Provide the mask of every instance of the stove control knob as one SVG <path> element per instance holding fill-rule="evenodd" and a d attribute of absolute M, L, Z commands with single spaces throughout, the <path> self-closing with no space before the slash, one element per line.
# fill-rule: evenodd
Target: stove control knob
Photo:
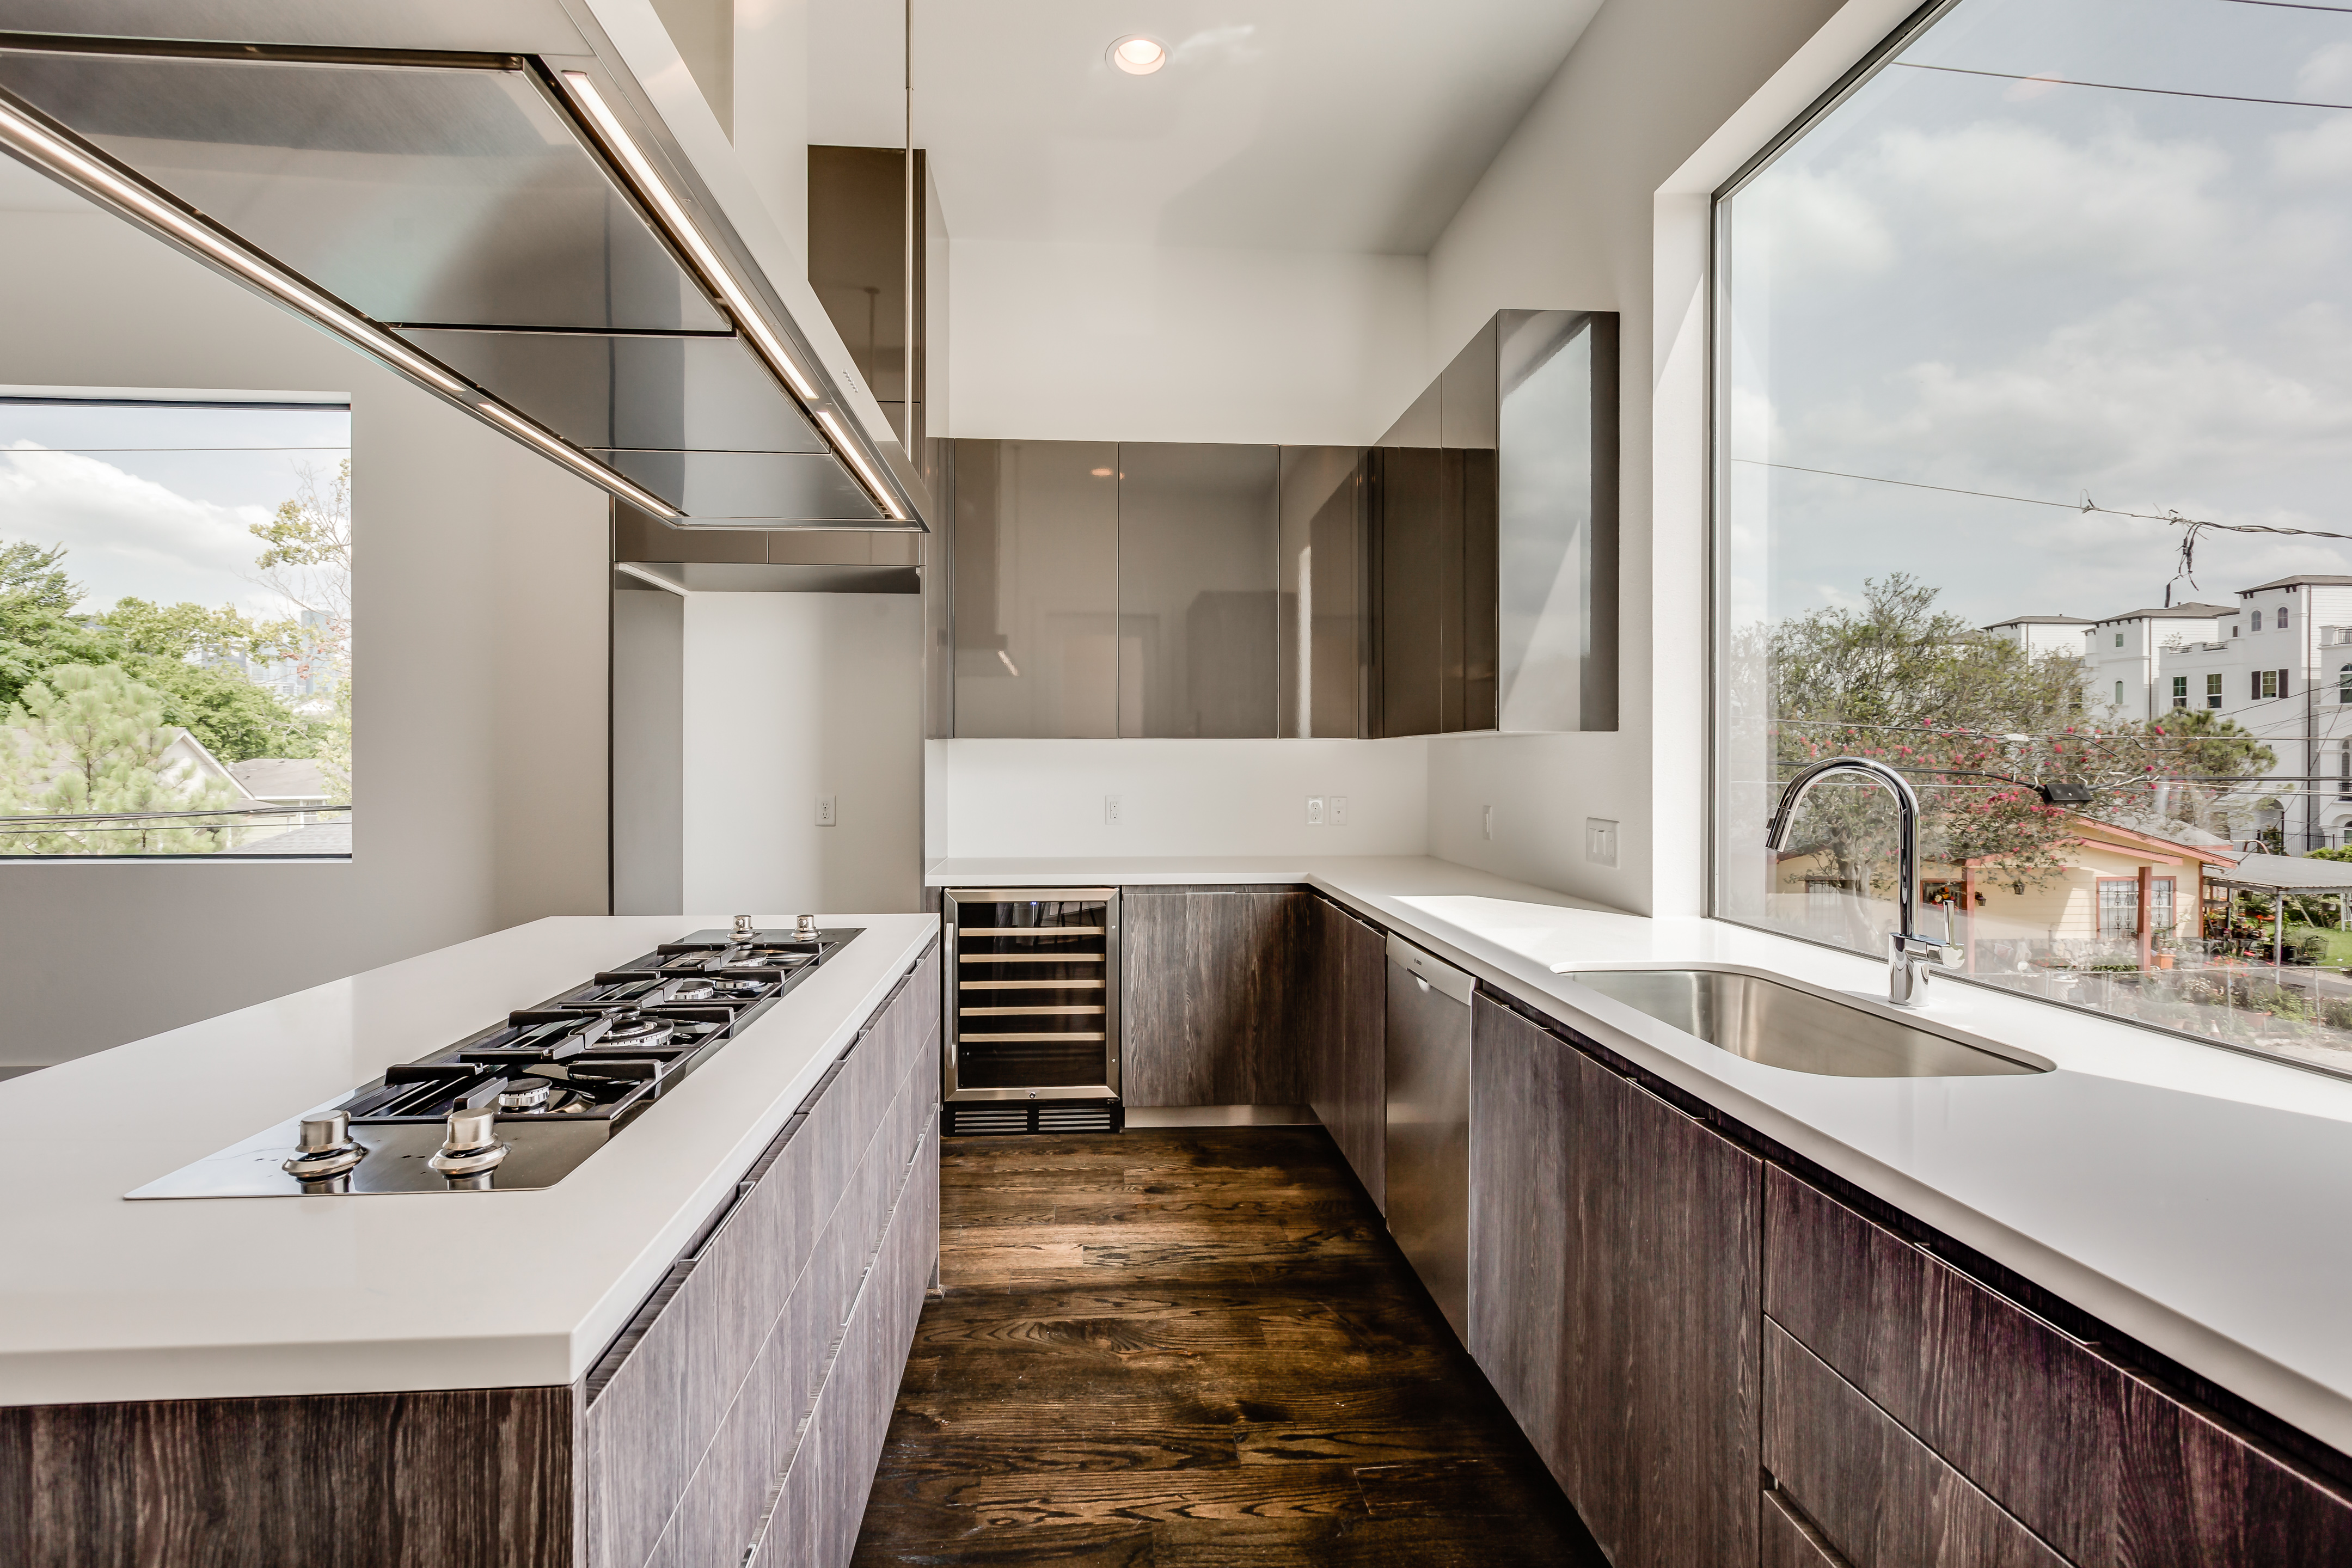
<path fill-rule="evenodd" d="M 457 1108 L 449 1112 L 442 1148 L 426 1162 L 434 1170 L 451 1176 L 473 1175 L 489 1171 L 502 1162 L 509 1152 L 509 1145 L 498 1141 L 496 1128 L 497 1111 L 495 1104 Z"/>
<path fill-rule="evenodd" d="M 795 941 L 813 942 L 819 940 L 820 935 L 815 916 L 803 913 L 797 920 L 794 933 Z"/>
<path fill-rule="evenodd" d="M 357 1166 L 367 1151 L 350 1137 L 348 1114 L 339 1110 L 321 1117 L 303 1119 L 296 1155 L 283 1163 L 284 1169 L 299 1179 L 310 1181 L 341 1174 Z"/>
<path fill-rule="evenodd" d="M 747 942 L 756 940 L 758 934 L 753 917 L 747 915 L 738 915 L 733 918 L 731 935 L 732 939 L 739 942 Z"/>

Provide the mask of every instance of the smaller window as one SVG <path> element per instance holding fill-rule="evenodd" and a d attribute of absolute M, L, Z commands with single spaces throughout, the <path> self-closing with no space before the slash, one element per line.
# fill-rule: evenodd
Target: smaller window
<path fill-rule="evenodd" d="M 2115 684 L 2115 702 L 2119 708 L 2124 700 L 2125 683 L 2121 680 L 2117 680 Z"/>
<path fill-rule="evenodd" d="M 2171 679 L 2171 705 L 2175 708 L 2186 708 L 2188 704 L 2188 692 L 2189 678 L 2185 676 L 2176 676 Z"/>
<path fill-rule="evenodd" d="M 2252 629 L 2258 631 L 2263 629 L 2263 612 L 2258 609 L 2252 612 Z"/>
<path fill-rule="evenodd" d="M 2281 669 L 2274 672 L 2275 681 L 2275 689 L 2273 694 L 2280 698 L 2285 698 L 2291 696 L 2289 677 L 2291 672 L 2286 669 Z"/>
<path fill-rule="evenodd" d="M 2120 648 L 2125 645 L 2125 635 L 2119 630 L 2114 636 L 2114 647 Z"/>
<path fill-rule="evenodd" d="M 2352 800 L 2352 740 L 2338 744 L 2338 800 Z"/>
<path fill-rule="evenodd" d="M 2352 663 L 2347 663 L 2339 667 L 2339 703 L 2352 704 Z"/>
<path fill-rule="evenodd" d="M 2288 607 L 2283 606 L 2276 612 L 2275 624 L 2276 628 L 2282 630 L 2288 629 L 2290 611 Z"/>
<path fill-rule="evenodd" d="M 2231 626 L 2231 634 L 2232 637 L 2240 637 L 2242 628 L 2237 624 L 2233 623 Z"/>
<path fill-rule="evenodd" d="M 2208 674 L 2206 678 L 2206 708 L 2218 709 L 2223 705 L 2223 675 L 2218 672 Z M 2346 668 L 2347 678 L 2347 695 L 2344 700 L 2352 701 L 2352 665 L 2347 665 Z"/>

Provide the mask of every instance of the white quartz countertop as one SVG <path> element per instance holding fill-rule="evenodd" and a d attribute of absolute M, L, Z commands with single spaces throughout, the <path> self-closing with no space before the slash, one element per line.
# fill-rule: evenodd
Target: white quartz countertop
<path fill-rule="evenodd" d="M 1297 883 L 1315 886 L 2245 1398 L 2346 1452 L 2352 1444 L 2352 1083 L 2071 1009 L 1943 979 L 1934 984 L 1928 1021 L 2041 1056 L 2056 1070 L 2019 1076 L 1870 1079 L 1817 1076 L 1765 1066 L 1711 1047 L 1575 983 L 1573 968 L 1732 964 L 1883 999 L 1884 963 L 1716 921 L 1633 916 L 1430 858 L 1328 857 L 1310 858 L 940 860 L 929 870 L 931 886 Z"/>
<path fill-rule="evenodd" d="M 822 925 L 865 930 L 614 1139 L 551 1188 L 510 1193 L 127 1201 L 122 1194 L 274 1124 L 335 1102 L 390 1065 L 420 1058 L 668 940 L 728 922 L 728 916 L 549 918 L 0 1083 L 0 1405 L 571 1383 L 583 1373 L 939 929 L 932 916 L 821 915 Z"/>

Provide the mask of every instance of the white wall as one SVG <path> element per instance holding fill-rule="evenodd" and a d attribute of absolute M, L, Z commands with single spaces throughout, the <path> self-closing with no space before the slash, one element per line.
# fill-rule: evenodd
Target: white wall
<path fill-rule="evenodd" d="M 1426 849 L 1428 742 L 1418 738 L 1372 742 L 1337 740 L 958 740 L 929 742 L 931 782 L 945 821 L 931 853 L 957 858 L 1148 856 L 1419 855 Z M 1349 796 L 1348 826 L 1307 826 L 1304 802 L 1311 795 Z M 1105 823 L 1104 796 L 1121 797 L 1121 823 Z"/>
<path fill-rule="evenodd" d="M 1705 259 L 1704 202 L 1694 251 L 1686 222 L 1672 230 L 1685 253 L 1662 258 L 1656 247 L 1659 189 L 1836 11 L 1833 0 L 1622 0 L 1604 6 L 1433 250 L 1429 261 L 1430 346 L 1442 358 L 1497 308 L 1612 309 L 1622 312 L 1621 730 L 1613 734 L 1463 738 L 1432 747 L 1431 853 L 1643 912 L 1696 913 L 1702 907 L 1705 605 L 1702 475 L 1679 446 L 1660 494 L 1653 450 L 1654 399 L 1667 396 L 1677 422 L 1702 412 L 1704 316 L 1695 287 L 1656 289 L 1660 268 L 1687 286 Z M 1622 823 L 1619 868 L 1601 868 L 1584 859 L 1584 821 L 1591 816 Z M 1496 805 L 1495 837 L 1480 837 L 1485 805 Z M 1671 511 L 1672 526 L 1654 529 L 1654 502 Z"/>
<path fill-rule="evenodd" d="M 686 602 L 684 635 L 684 902 L 688 910 L 770 913 L 912 911 L 919 907 L 922 767 L 920 599 L 911 595 L 698 593 Z M 828 794 L 837 800 L 836 825 L 817 826 L 814 802 Z"/>
<path fill-rule="evenodd" d="M 550 913 L 602 913 L 605 907 L 607 503 L 601 494 L 278 310 L 107 216 L 0 210 L 0 298 L 7 301 L 0 384 L 348 391 L 352 404 L 357 855 L 348 866 L 0 864 L 0 1063 L 53 1063 Z"/>
<path fill-rule="evenodd" d="M 730 68 L 732 110 L 730 135 L 741 163 L 792 249 L 803 258 L 806 256 L 810 26 L 809 0 L 735 0 Z"/>
<path fill-rule="evenodd" d="M 951 253 L 953 436 L 1009 438 L 1354 444 L 1374 439 L 1427 382 L 1423 321 L 1424 264 L 1420 257 L 958 239 Z M 942 193 L 952 214 L 955 192 Z"/>

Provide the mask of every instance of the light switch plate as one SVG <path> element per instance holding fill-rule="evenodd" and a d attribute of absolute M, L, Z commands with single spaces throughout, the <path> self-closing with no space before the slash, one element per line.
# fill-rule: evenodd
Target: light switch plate
<path fill-rule="evenodd" d="M 1307 826 L 1320 826 L 1324 824 L 1326 802 L 1323 796 L 1308 796 L 1306 800 L 1306 821 Z"/>
<path fill-rule="evenodd" d="M 1335 826 L 1346 826 L 1349 821 L 1349 804 L 1348 797 L 1340 795 L 1328 796 L 1326 819 L 1328 825 Z"/>
<path fill-rule="evenodd" d="M 829 795 L 817 797 L 815 808 L 815 825 L 822 827 L 828 827 L 836 825 L 836 797 Z"/>
<path fill-rule="evenodd" d="M 1116 795 L 1107 795 L 1104 798 L 1104 820 L 1107 825 L 1115 826 L 1120 825 L 1122 818 L 1122 797 Z"/>
<path fill-rule="evenodd" d="M 1620 825 L 1617 821 L 1587 817 L 1585 826 L 1586 838 L 1586 858 L 1591 863 L 1612 868 L 1618 866 Z"/>

